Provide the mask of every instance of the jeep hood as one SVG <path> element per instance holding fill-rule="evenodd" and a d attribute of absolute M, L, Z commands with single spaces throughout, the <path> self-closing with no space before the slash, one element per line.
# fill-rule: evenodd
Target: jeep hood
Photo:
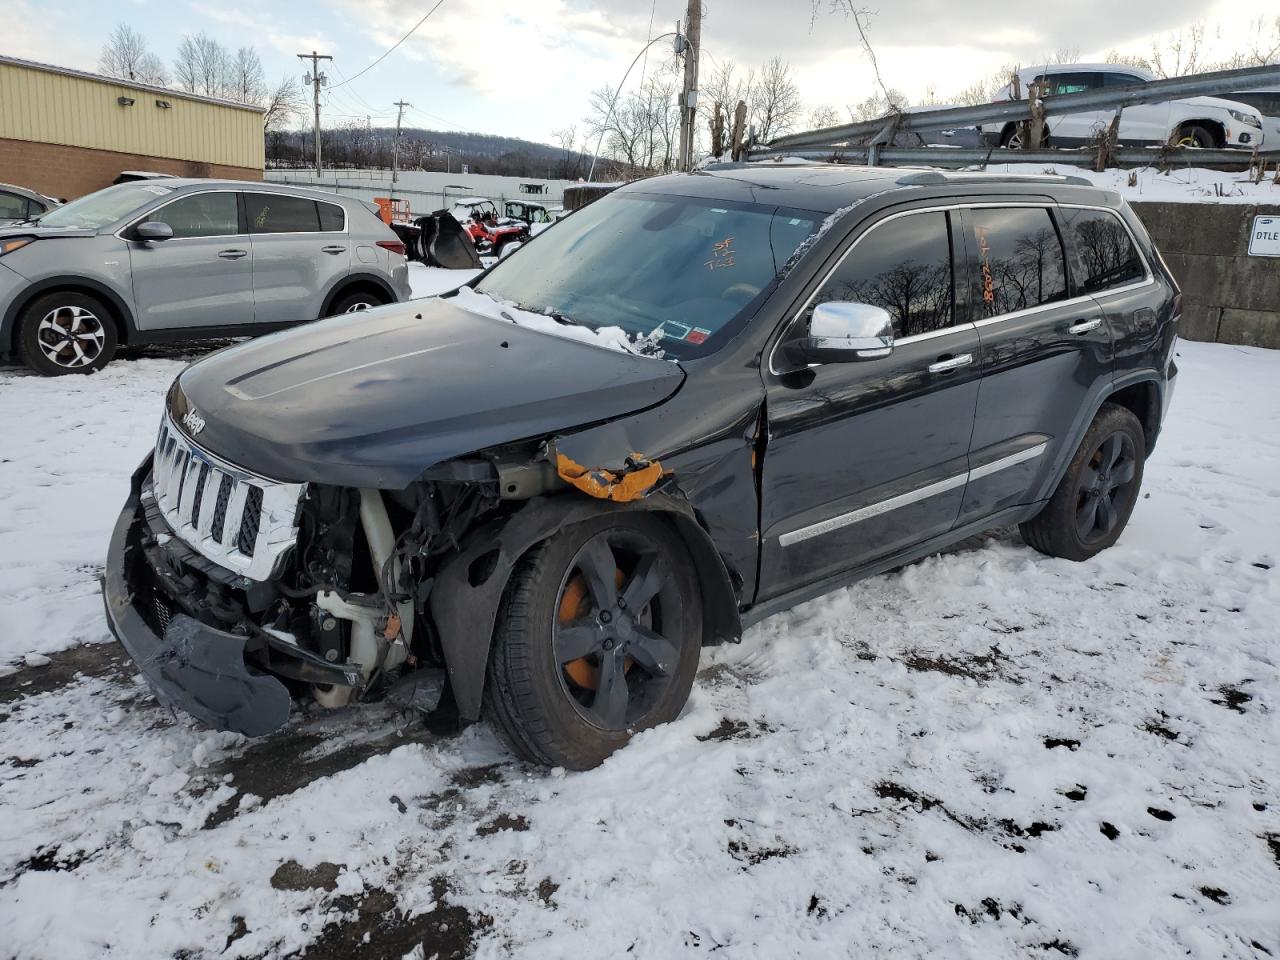
<path fill-rule="evenodd" d="M 170 394 L 170 413 L 179 423 L 186 414 L 197 444 L 250 472 L 281 480 L 402 489 L 435 463 L 503 443 L 555 433 L 624 416 L 665 400 L 678 389 L 685 375 L 678 364 L 567 339 L 462 310 L 443 298 L 406 303 L 321 321 L 225 349 L 185 369 Z"/>

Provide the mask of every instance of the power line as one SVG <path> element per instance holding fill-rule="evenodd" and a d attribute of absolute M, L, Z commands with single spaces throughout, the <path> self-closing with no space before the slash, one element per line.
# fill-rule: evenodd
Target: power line
<path fill-rule="evenodd" d="M 437 0 L 434 6 L 402 37 L 396 43 L 373 62 L 352 77 L 335 86 L 343 86 L 352 82 L 377 65 L 411 36 L 442 4 L 445 0 Z"/>

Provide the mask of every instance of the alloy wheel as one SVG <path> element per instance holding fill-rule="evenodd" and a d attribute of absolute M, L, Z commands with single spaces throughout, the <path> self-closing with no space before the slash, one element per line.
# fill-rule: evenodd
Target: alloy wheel
<path fill-rule="evenodd" d="M 77 369 L 89 366 L 101 355 L 105 344 L 106 334 L 103 322 L 91 311 L 83 307 L 67 305 L 55 308 L 47 313 L 38 324 L 36 336 L 39 347 L 48 360 L 60 367 L 68 369 Z"/>
<path fill-rule="evenodd" d="M 351 304 L 342 312 L 347 313 L 359 312 L 373 309 L 374 304 L 364 301 L 358 301 Z"/>
<path fill-rule="evenodd" d="M 1076 518 L 1076 531 L 1083 543 L 1092 543 L 1107 537 L 1115 528 L 1125 514 L 1127 502 L 1134 494 L 1134 481 L 1136 474 L 1136 453 L 1132 439 L 1123 432 L 1115 432 L 1104 438 L 1083 466 L 1077 499 Z"/>
<path fill-rule="evenodd" d="M 637 531 L 609 530 L 592 537 L 580 548 L 563 580 L 558 594 L 552 646 L 562 687 L 579 715 L 596 727 L 607 730 L 623 730 L 643 722 L 673 680 L 680 658 L 680 638 L 671 635 L 681 622 L 681 599 L 658 545 Z"/>

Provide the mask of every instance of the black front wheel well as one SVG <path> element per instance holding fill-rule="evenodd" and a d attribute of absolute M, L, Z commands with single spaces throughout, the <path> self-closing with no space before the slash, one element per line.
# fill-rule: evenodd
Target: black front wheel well
<path fill-rule="evenodd" d="M 346 296 L 356 293 L 364 293 L 376 296 L 378 300 L 385 304 L 395 302 L 396 298 L 391 290 L 384 284 L 371 276 L 358 276 L 344 281 L 334 288 L 326 300 L 323 309 L 322 316 L 328 316 L 334 304 Z"/>
<path fill-rule="evenodd" d="M 1219 121 L 1207 119 L 1190 119 L 1182 122 L 1178 128 L 1179 134 L 1184 135 L 1195 127 L 1201 127 L 1208 131 L 1214 138 L 1214 147 L 1221 148 L 1226 145 L 1226 131 L 1224 125 Z"/>

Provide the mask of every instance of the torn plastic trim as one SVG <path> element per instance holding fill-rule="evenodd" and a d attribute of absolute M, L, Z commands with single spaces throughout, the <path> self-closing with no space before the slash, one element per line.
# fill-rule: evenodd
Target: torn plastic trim
<path fill-rule="evenodd" d="M 618 503 L 626 503 L 648 496 L 665 475 L 661 462 L 648 460 L 643 454 L 633 453 L 625 458 L 623 470 L 615 470 L 602 467 L 585 467 L 557 449 L 552 443 L 550 452 L 553 456 L 558 475 L 576 489 L 593 497 Z"/>

